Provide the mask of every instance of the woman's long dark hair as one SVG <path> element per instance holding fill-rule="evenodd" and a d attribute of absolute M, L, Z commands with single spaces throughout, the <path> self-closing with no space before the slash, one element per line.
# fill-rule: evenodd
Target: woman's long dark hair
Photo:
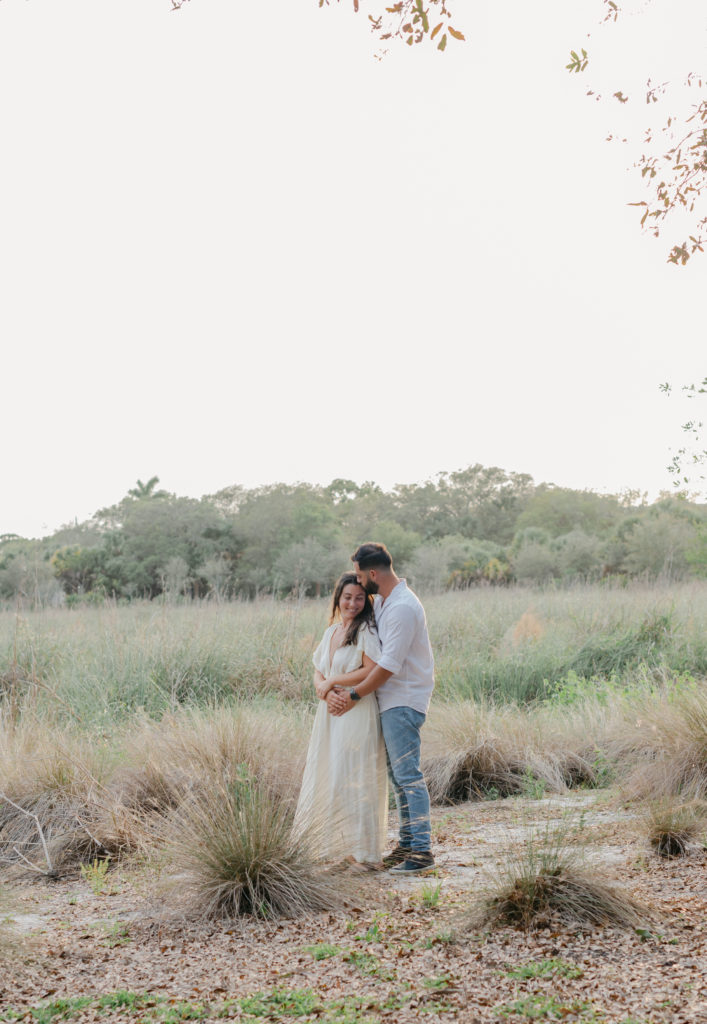
<path fill-rule="evenodd" d="M 365 597 L 365 603 L 360 613 L 353 619 L 346 632 L 342 646 L 352 645 L 356 643 L 360 627 L 365 624 L 375 633 L 376 629 L 372 598 L 366 592 Z M 344 588 L 350 584 L 361 586 L 354 572 L 346 572 L 340 576 L 335 586 L 332 600 L 330 620 L 330 626 L 340 614 L 339 604 Z"/>

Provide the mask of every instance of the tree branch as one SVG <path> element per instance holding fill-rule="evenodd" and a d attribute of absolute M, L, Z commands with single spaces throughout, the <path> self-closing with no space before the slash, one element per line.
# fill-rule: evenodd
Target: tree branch
<path fill-rule="evenodd" d="M 36 814 L 25 809 L 20 806 L 0 791 L 0 799 L 5 801 L 21 813 L 34 820 L 36 824 L 37 830 L 41 841 L 48 870 L 45 873 L 35 866 L 30 864 L 26 857 L 18 851 L 16 847 L 12 849 L 18 856 L 36 870 L 50 877 L 57 877 L 57 873 L 53 867 L 48 848 L 39 818 Z"/>

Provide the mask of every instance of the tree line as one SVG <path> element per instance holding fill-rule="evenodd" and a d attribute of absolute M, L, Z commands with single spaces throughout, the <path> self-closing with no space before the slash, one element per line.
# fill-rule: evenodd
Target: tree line
<path fill-rule="evenodd" d="M 65 526 L 45 538 L 32 540 L 13 535 L 0 535 L 0 600 L 56 604 L 115 599 L 209 599 L 254 598 L 261 594 L 320 595 L 349 564 L 350 553 L 359 542 L 373 539 L 384 542 L 393 554 L 397 568 L 422 590 L 609 578 L 707 576 L 707 506 L 690 500 L 686 495 L 665 494 L 651 504 L 636 492 L 612 495 L 534 483 L 532 476 L 477 464 L 422 483 L 398 485 L 387 492 L 374 483 L 336 479 L 326 486 L 279 483 L 249 490 L 237 484 L 197 500 L 158 490 L 158 478 L 138 482 L 118 504 L 97 511 L 88 521 Z"/>

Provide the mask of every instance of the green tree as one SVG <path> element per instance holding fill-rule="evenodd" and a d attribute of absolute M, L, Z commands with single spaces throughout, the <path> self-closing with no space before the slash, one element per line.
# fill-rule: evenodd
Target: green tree
<path fill-rule="evenodd" d="M 426 540 L 436 539 L 455 533 L 468 539 L 482 537 L 503 544 L 510 542 L 515 531 L 517 518 L 533 491 L 533 478 L 526 474 L 509 473 L 497 467 L 486 467 L 476 464 L 451 473 L 440 473 L 436 482 L 428 481 L 422 484 L 400 485 L 394 489 L 395 518 L 404 526 L 417 532 Z"/>
<path fill-rule="evenodd" d="M 347 551 L 340 547 L 327 547 L 313 536 L 291 545 L 280 554 L 274 566 L 274 584 L 276 589 L 292 591 L 299 597 L 313 589 L 316 596 L 320 595 L 323 588 L 329 588 L 343 571 L 347 568 Z"/>
<path fill-rule="evenodd" d="M 517 520 L 517 529 L 522 530 L 528 527 L 536 527 L 546 530 L 553 536 L 559 536 L 577 529 L 592 535 L 606 534 L 624 515 L 624 510 L 615 496 L 603 495 L 590 491 L 581 491 L 544 484 L 537 488 Z"/>
<path fill-rule="evenodd" d="M 647 515 L 636 523 L 627 540 L 627 551 L 623 564 L 630 573 L 636 575 L 646 574 L 652 577 L 665 576 L 672 578 L 684 577 L 689 570 L 688 553 L 696 548 L 697 534 L 695 526 L 684 518 L 679 518 L 666 511 L 658 511 L 657 514 Z"/>
<path fill-rule="evenodd" d="M 169 496 L 135 501 L 125 509 L 123 525 L 107 534 L 103 563 L 104 571 L 117 585 L 118 592 L 129 595 L 152 597 L 162 592 L 167 576 L 166 569 L 172 558 L 182 558 L 187 567 L 187 575 L 193 579 L 199 579 L 197 570 L 211 557 L 220 554 L 231 559 L 238 559 L 242 545 L 233 521 L 208 502 Z"/>
<path fill-rule="evenodd" d="M 552 546 L 556 552 L 558 569 L 562 576 L 571 578 L 576 577 L 586 578 L 599 573 L 602 567 L 601 554 L 601 544 L 597 537 L 586 533 L 581 529 L 575 529 L 570 532 L 557 538 Z"/>
<path fill-rule="evenodd" d="M 515 578 L 522 582 L 532 582 L 541 583 L 556 577 L 559 573 L 559 560 L 558 555 L 551 545 L 541 543 L 537 541 L 530 541 L 522 546 L 512 558 L 511 566 Z"/>
<path fill-rule="evenodd" d="M 95 590 L 103 590 L 103 552 L 99 547 L 83 548 L 78 545 L 60 547 L 51 558 L 51 565 L 55 576 L 59 581 L 64 592 L 73 595 L 85 593 Z"/>
<path fill-rule="evenodd" d="M 335 510 L 323 489 L 307 484 L 288 485 L 279 483 L 243 493 L 235 520 L 244 545 L 238 568 L 238 587 L 249 594 L 275 586 L 275 566 L 281 554 L 292 545 L 314 537 L 326 548 L 334 547 L 341 537 Z"/>
<path fill-rule="evenodd" d="M 60 586 L 54 575 L 45 546 L 41 541 L 29 540 L 9 535 L 5 541 L 0 544 L 0 597 L 38 607 L 58 605 L 63 601 L 63 595 Z"/>
<path fill-rule="evenodd" d="M 166 497 L 168 492 L 162 491 L 156 491 L 156 486 L 159 482 L 159 476 L 154 476 L 145 483 L 138 479 L 135 487 L 128 490 L 128 496 L 140 500 L 148 498 L 161 497 Z"/>

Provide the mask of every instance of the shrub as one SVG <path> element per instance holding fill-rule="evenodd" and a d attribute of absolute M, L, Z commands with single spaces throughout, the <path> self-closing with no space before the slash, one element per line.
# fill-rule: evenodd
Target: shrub
<path fill-rule="evenodd" d="M 423 767 L 433 803 L 452 803 L 472 799 L 528 793 L 529 779 L 533 781 L 535 792 L 564 792 L 572 783 L 596 784 L 599 743 L 603 743 L 607 720 L 615 716 L 615 708 L 602 707 L 596 700 L 588 699 L 575 708 L 540 707 L 525 711 L 513 705 L 494 707 L 484 702 L 464 701 L 434 706 L 425 735 Z"/>
<path fill-rule="evenodd" d="M 707 797 L 707 692 L 700 684 L 690 683 L 665 690 L 656 697 L 645 697 L 637 701 L 631 732 L 623 738 L 623 756 L 628 758 L 633 766 L 625 783 L 628 796 L 655 799 L 672 797 L 687 793 L 696 798 Z"/>
<path fill-rule="evenodd" d="M 674 800 L 659 800 L 649 803 L 646 814 L 649 843 L 658 855 L 667 858 L 683 856 L 688 853 L 690 844 L 696 840 L 705 827 L 705 805 L 698 801 L 676 804 Z"/>
<path fill-rule="evenodd" d="M 244 772 L 240 779 L 219 785 L 215 781 L 184 802 L 169 823 L 169 854 L 178 874 L 172 886 L 177 902 L 185 907 L 188 915 L 203 918 L 235 918 L 245 915 L 263 918 L 290 917 L 334 907 L 338 902 L 332 886 L 316 867 L 307 839 L 293 834 L 291 805 Z"/>
<path fill-rule="evenodd" d="M 621 927 L 637 927 L 646 917 L 646 911 L 627 895 L 595 874 L 594 869 L 587 865 L 567 826 L 551 829 L 548 825 L 543 832 L 532 834 L 509 854 L 492 880 L 488 891 L 477 897 L 464 924 L 465 929 L 510 926 L 528 930 L 559 923 L 566 925 L 611 925 Z"/>

